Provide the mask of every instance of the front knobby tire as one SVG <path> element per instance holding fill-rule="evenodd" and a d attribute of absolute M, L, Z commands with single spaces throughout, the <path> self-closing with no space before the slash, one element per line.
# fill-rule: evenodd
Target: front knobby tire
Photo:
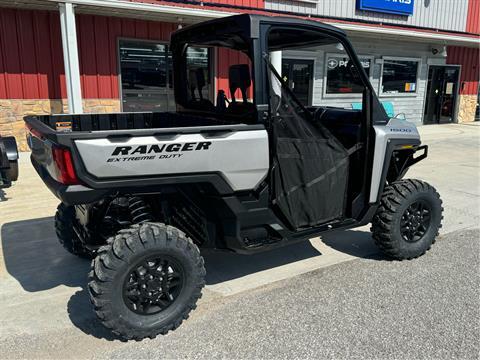
<path fill-rule="evenodd" d="M 394 259 L 400 260 L 418 258 L 431 248 L 441 226 L 443 207 L 439 194 L 432 186 L 425 182 L 413 179 L 408 179 L 395 182 L 386 187 L 383 194 L 378 208 L 373 218 L 371 230 L 373 238 L 376 244 L 385 255 Z"/>
<path fill-rule="evenodd" d="M 57 207 L 57 211 L 55 217 L 55 228 L 57 237 L 61 245 L 70 253 L 76 256 L 87 259 L 92 259 L 94 256 L 93 252 L 84 245 L 73 228 L 73 222 L 75 218 L 75 210 L 73 206 L 69 206 L 61 202 Z"/>
<path fill-rule="evenodd" d="M 204 261 L 197 246 L 181 231 L 174 227 L 159 223 L 142 223 L 120 231 L 116 236 L 109 239 L 106 245 L 100 248 L 97 256 L 92 262 L 92 267 L 89 277 L 89 294 L 97 315 L 101 322 L 115 334 L 127 340 L 131 339 L 140 340 L 147 337 L 153 338 L 160 334 L 164 334 L 179 327 L 183 320 L 187 319 L 191 310 L 195 309 L 197 300 L 201 297 L 201 291 L 205 284 L 205 274 Z"/>

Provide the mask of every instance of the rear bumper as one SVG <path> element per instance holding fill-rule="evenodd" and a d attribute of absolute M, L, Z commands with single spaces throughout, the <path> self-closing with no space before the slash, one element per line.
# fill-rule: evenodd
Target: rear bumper
<path fill-rule="evenodd" d="M 65 185 L 58 182 L 49 174 L 47 170 L 40 165 L 32 156 L 31 158 L 32 164 L 36 171 L 51 192 L 62 202 L 68 205 L 77 205 L 96 202 L 102 198 L 107 194 L 108 190 L 98 190 L 92 189 L 83 185 Z"/>

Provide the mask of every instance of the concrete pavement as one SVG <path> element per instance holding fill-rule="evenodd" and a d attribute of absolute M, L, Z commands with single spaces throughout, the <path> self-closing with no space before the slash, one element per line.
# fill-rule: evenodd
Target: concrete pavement
<path fill-rule="evenodd" d="M 480 126 L 466 124 L 460 125 L 424 126 L 419 128 L 422 138 L 422 142 L 430 146 L 428 158 L 413 167 L 405 176 L 422 179 L 437 187 L 445 206 L 443 226 L 443 233 L 464 229 L 480 225 Z"/>
<path fill-rule="evenodd" d="M 281 339 L 288 344 L 289 336 L 278 314 L 287 314 L 289 310 L 269 297 L 283 291 L 305 307 L 292 312 L 292 317 L 302 311 L 314 317 L 317 312 L 330 311 L 337 325 L 327 321 L 326 327 L 341 337 L 349 335 L 354 343 L 360 341 L 361 323 L 354 332 L 339 325 L 353 316 L 349 309 L 325 308 L 321 300 L 318 304 L 304 303 L 304 290 L 296 293 L 288 289 L 300 280 L 320 294 L 337 289 L 348 300 L 353 288 L 365 281 L 370 284 L 377 271 L 389 271 L 391 262 L 376 262 L 377 268 L 372 268 L 373 273 L 364 272 L 365 259 L 379 257 L 366 227 L 354 231 L 331 233 L 306 243 L 252 256 L 213 253 L 205 255 L 208 275 L 207 286 L 199 307 L 182 327 L 170 335 L 136 345 L 125 345 L 117 341 L 111 342 L 112 337 L 94 318 L 84 289 L 89 263 L 68 254 L 58 244 L 54 235 L 52 219 L 57 202 L 40 181 L 26 158 L 22 157 L 20 180 L 14 187 L 0 194 L 5 200 L 0 202 L 1 250 L 0 257 L 0 357 L 75 357 L 110 356 L 121 357 L 124 348 L 128 348 L 124 356 L 134 357 L 159 355 L 151 347 L 163 349 L 165 355 L 191 357 L 195 355 L 206 357 L 213 354 L 228 357 L 244 357 L 261 356 L 265 345 L 255 340 L 254 334 L 271 339 Z M 472 304 L 472 295 L 478 294 L 478 259 L 470 257 L 479 252 L 474 239 L 479 234 L 463 230 L 480 226 L 480 195 L 479 172 L 480 127 L 464 125 L 445 125 L 420 128 L 424 142 L 431 146 L 429 157 L 410 171 L 407 176 L 427 180 L 439 190 L 445 205 L 445 220 L 442 234 L 454 240 L 461 235 L 470 239 L 461 252 L 454 246 L 438 255 L 434 249 L 445 246 L 442 238 L 427 257 L 434 257 L 432 271 L 439 271 L 446 259 L 453 279 L 457 279 L 458 263 L 451 264 L 452 251 L 459 263 L 464 258 L 472 289 L 460 289 L 465 299 L 458 306 L 458 315 L 467 312 L 472 320 L 480 320 L 477 313 L 468 310 Z M 314 341 L 300 323 L 293 328 L 299 338 L 291 341 L 291 349 L 299 349 L 302 337 L 315 342 L 313 348 L 321 352 L 322 338 L 327 335 L 315 326 L 319 338 Z M 344 284 L 316 287 L 304 279 L 321 279 L 336 269 L 344 274 Z M 242 337 L 235 339 L 233 333 L 227 333 L 232 343 L 228 347 L 221 333 L 212 330 L 232 326 L 252 342 L 247 346 Z M 202 331 L 215 336 L 196 352 L 181 340 L 203 338 Z M 251 311 L 245 320 L 239 320 L 235 314 L 244 314 L 241 299 L 256 293 L 255 306 L 248 306 Z M 399 275 L 414 272 L 408 265 L 424 261 L 419 259 L 392 270 Z M 341 356 L 340 343 L 333 343 L 329 348 L 332 356 Z M 364 299 L 370 312 L 376 306 L 368 296 L 367 287 Z M 267 321 L 255 324 L 254 317 L 262 318 L 263 313 L 273 316 Z M 454 284 L 454 280 L 446 280 L 442 272 L 436 283 Z M 243 354 L 232 350 L 241 345 L 250 350 Z M 387 332 L 387 340 L 400 341 L 394 333 Z M 388 289 L 402 292 L 402 288 L 393 282 Z M 465 337 L 470 350 L 476 348 L 470 337 Z M 422 314 L 422 321 L 438 322 L 436 317 L 430 319 Z M 272 305 L 278 309 L 277 315 L 270 314 Z M 384 292 L 384 285 L 379 281 L 377 290 Z M 362 280 L 351 271 L 364 273 Z M 308 356 L 308 353 L 300 351 L 297 356 Z M 446 322 L 441 331 L 449 331 Z M 223 311 L 234 314 L 229 318 Z M 449 237 L 451 231 L 460 231 Z M 378 314 L 385 315 L 381 307 Z M 269 357 L 269 352 L 265 350 L 264 356 Z M 285 356 L 293 354 L 286 350 Z M 248 333 L 255 326 L 253 334 Z M 443 264 L 437 256 L 442 256 Z"/>
<path fill-rule="evenodd" d="M 227 301 L 212 305 L 178 332 L 161 339 L 137 344 L 127 344 L 117 349 L 108 349 L 98 352 L 94 356 L 119 359 L 136 357 L 159 358 L 202 358 L 293 359 L 478 359 L 480 350 L 480 301 L 479 296 L 480 278 L 471 271 L 480 266 L 479 230 L 453 232 L 442 237 L 436 247 L 427 255 L 414 261 L 404 262 L 387 261 L 377 256 L 339 264 L 267 286 L 256 291 L 239 293 Z"/>

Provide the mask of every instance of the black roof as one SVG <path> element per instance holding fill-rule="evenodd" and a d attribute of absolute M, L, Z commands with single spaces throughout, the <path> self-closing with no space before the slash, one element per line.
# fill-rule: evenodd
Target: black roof
<path fill-rule="evenodd" d="M 346 35 L 344 31 L 336 27 L 317 21 L 304 19 L 296 17 L 276 16 L 269 16 L 253 14 L 240 14 L 211 20 L 188 26 L 182 29 L 175 31 L 172 35 L 172 46 L 176 43 L 196 43 L 200 42 L 203 44 L 222 45 L 222 39 L 232 47 L 232 36 L 238 35 L 245 40 L 248 38 L 258 38 L 259 35 L 260 23 L 276 25 L 290 25 L 326 31 L 344 37 Z"/>

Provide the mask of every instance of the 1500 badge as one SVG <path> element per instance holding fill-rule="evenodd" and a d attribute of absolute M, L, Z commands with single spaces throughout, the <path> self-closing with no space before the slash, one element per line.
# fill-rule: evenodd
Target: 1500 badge
<path fill-rule="evenodd" d="M 392 128 L 391 127 L 390 132 L 398 132 L 411 133 L 412 131 L 411 129 L 405 128 Z"/>
<path fill-rule="evenodd" d="M 108 158 L 106 162 L 131 161 L 152 160 L 156 158 L 156 154 L 160 154 L 157 159 L 180 158 L 184 152 L 193 151 L 201 151 L 208 150 L 212 143 L 210 142 L 189 142 L 187 143 L 180 143 L 144 145 L 140 145 L 135 147 L 129 146 L 119 146 L 115 148 L 111 154 L 112 158 Z"/>

